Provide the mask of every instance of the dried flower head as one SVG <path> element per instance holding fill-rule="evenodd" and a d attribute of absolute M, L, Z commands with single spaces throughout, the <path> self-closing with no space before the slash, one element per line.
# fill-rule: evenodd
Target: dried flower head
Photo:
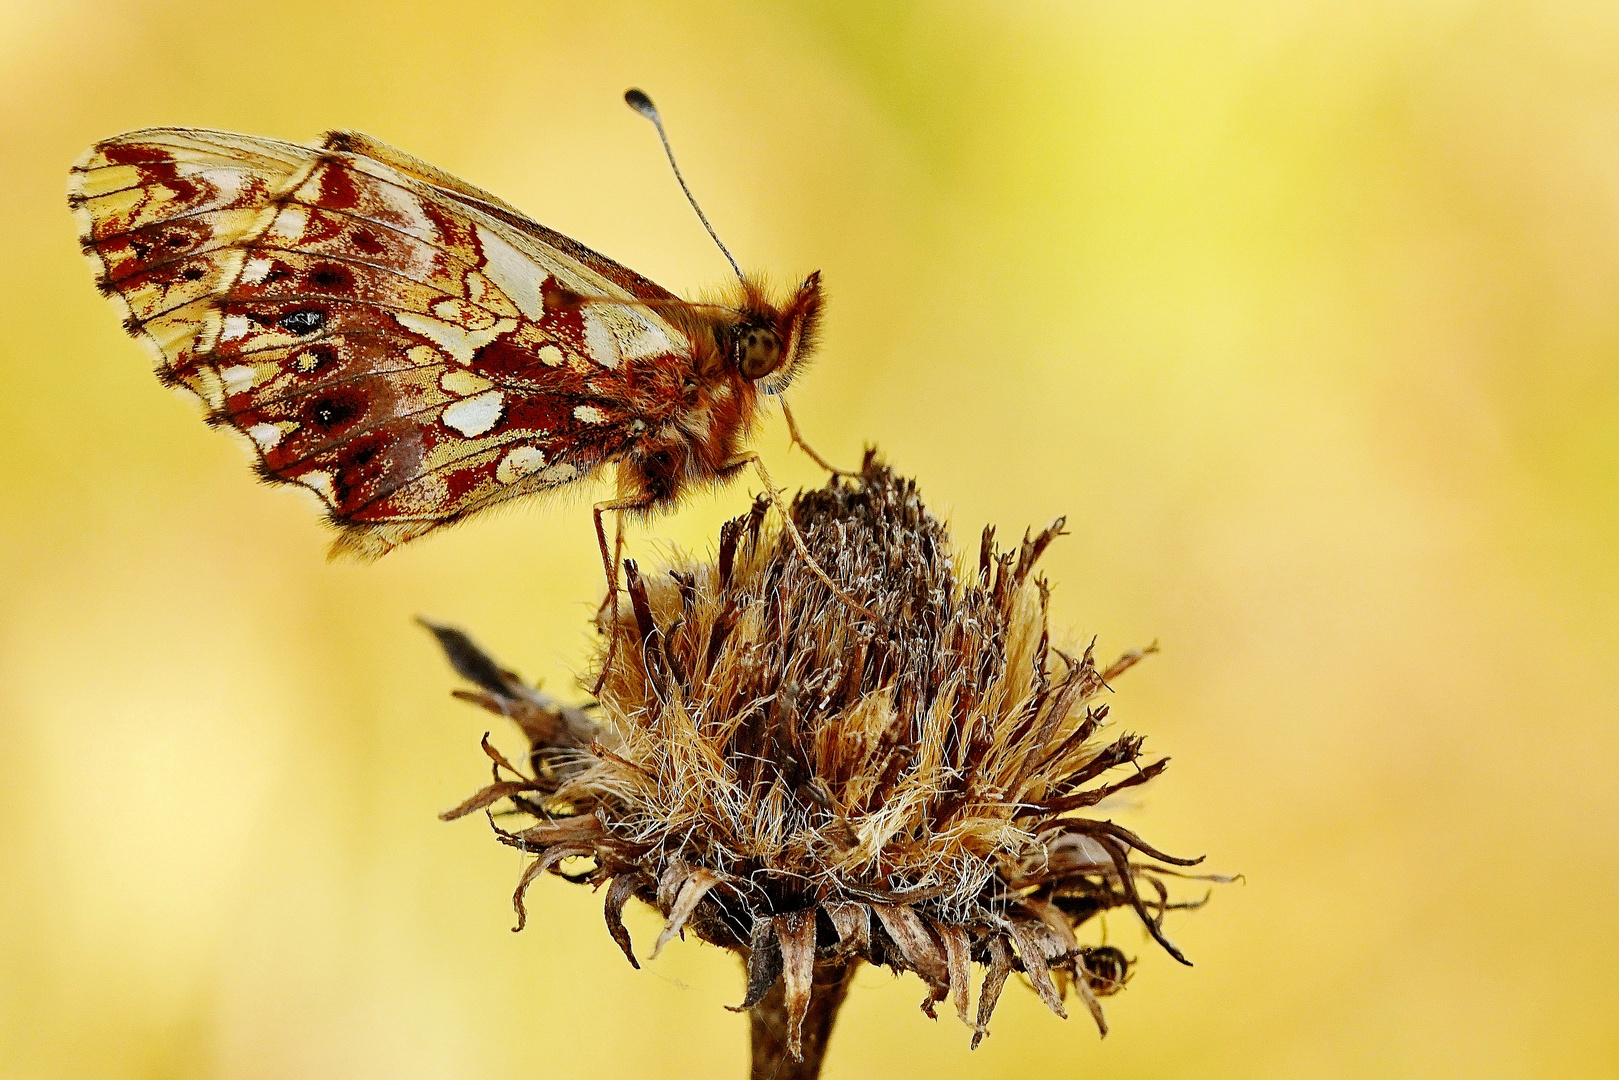
<path fill-rule="evenodd" d="M 715 559 L 686 561 L 650 577 L 625 564 L 631 602 L 615 631 L 625 638 L 600 693 L 601 720 L 559 705 L 496 666 L 457 631 L 434 627 L 460 672 L 481 688 L 465 696 L 516 720 L 531 742 L 525 769 L 506 760 L 485 741 L 495 781 L 444 817 L 452 819 L 503 801 L 536 822 L 517 831 L 496 826 L 501 841 L 535 854 L 515 893 L 520 926 L 527 887 L 546 870 L 606 888 L 606 924 L 632 964 L 638 966 L 620 912 L 632 896 L 656 907 L 667 919 L 652 954 L 683 930 L 740 953 L 746 964 L 756 1059 L 803 1061 L 792 1075 L 813 1076 L 850 971 L 862 961 L 916 973 L 926 985 L 925 1011 L 948 999 L 978 1045 L 1008 975 L 1019 970 L 1058 1016 L 1071 992 L 1107 1032 L 1099 999 L 1124 987 L 1132 964 L 1116 947 L 1081 943 L 1079 928 L 1107 909 L 1129 907 L 1171 956 L 1186 960 L 1162 932 L 1163 913 L 1176 907 L 1162 879 L 1199 860 L 1167 856 L 1124 827 L 1079 812 L 1162 773 L 1166 759 L 1143 764 L 1141 736 L 1101 737 L 1109 707 L 1095 699 L 1151 648 L 1097 667 L 1090 648 L 1075 656 L 1052 645 L 1046 622 L 1048 586 L 1033 570 L 1063 521 L 1000 553 L 986 528 L 974 567 L 958 577 L 944 525 L 924 508 L 914 487 L 868 456 L 860 480 L 798 495 L 791 512 L 810 553 L 840 585 L 882 618 L 875 624 L 836 599 L 768 516 L 764 500 L 722 529 Z M 969 1012 L 970 966 L 985 968 L 975 1015 Z"/>

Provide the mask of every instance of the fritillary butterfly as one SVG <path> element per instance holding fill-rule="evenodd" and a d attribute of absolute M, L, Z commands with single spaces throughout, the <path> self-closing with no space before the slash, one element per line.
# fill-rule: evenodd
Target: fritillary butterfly
<path fill-rule="evenodd" d="M 339 533 L 332 551 L 370 557 L 509 500 L 577 483 L 616 463 L 618 498 L 597 508 L 598 537 L 603 508 L 643 513 L 667 508 L 691 487 L 725 480 L 753 460 L 743 444 L 766 396 L 783 392 L 810 354 L 823 301 L 818 273 L 784 296 L 771 297 L 756 279 L 741 277 L 718 303 L 689 302 L 526 216 L 498 198 L 366 135 L 338 130 L 311 146 L 216 131 L 164 127 L 124 133 L 96 144 L 71 168 L 69 196 L 100 289 L 125 309 L 127 330 L 155 353 L 159 378 L 202 399 L 208 422 L 246 435 L 267 481 L 298 485 L 316 494 Z M 656 121 L 649 100 L 631 91 L 629 102 Z"/>

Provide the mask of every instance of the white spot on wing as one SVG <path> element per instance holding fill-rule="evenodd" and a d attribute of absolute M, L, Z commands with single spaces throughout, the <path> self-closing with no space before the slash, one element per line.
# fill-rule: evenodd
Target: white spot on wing
<path fill-rule="evenodd" d="M 281 440 L 283 436 L 282 430 L 274 424 L 260 423 L 247 429 L 247 433 L 257 445 L 261 452 L 267 452 L 275 447 Z"/>
<path fill-rule="evenodd" d="M 517 324 L 515 319 L 501 319 L 485 330 L 470 330 L 466 327 L 413 312 L 396 312 L 394 317 L 405 328 L 430 340 L 456 361 L 462 364 L 470 364 L 477 351 L 503 334 L 515 329 Z"/>
<path fill-rule="evenodd" d="M 544 314 L 541 285 L 548 276 L 544 269 L 497 235 L 479 225 L 476 230 L 486 263 L 483 268 L 486 274 L 529 319 L 538 322 Z"/>
<path fill-rule="evenodd" d="M 582 315 L 585 349 L 589 357 L 598 364 L 607 368 L 616 368 L 620 362 L 621 355 L 617 339 L 594 306 L 585 306 Z"/>
<path fill-rule="evenodd" d="M 625 325 L 619 328 L 619 350 L 624 359 L 633 361 L 653 356 L 679 353 L 666 333 L 647 319 L 643 314 L 632 309 L 622 309 Z"/>
<path fill-rule="evenodd" d="M 232 340 L 246 336 L 249 331 L 249 320 L 243 315 L 226 315 L 224 319 L 223 328 L 220 334 L 220 340 Z"/>
<path fill-rule="evenodd" d="M 592 359 L 605 367 L 612 368 L 624 361 L 634 361 L 661 355 L 689 356 L 689 349 L 678 345 L 668 332 L 635 308 L 609 302 L 588 304 L 583 313 L 584 333 L 586 348 Z"/>
<path fill-rule="evenodd" d="M 241 283 L 252 284 L 257 284 L 265 278 L 273 267 L 272 260 L 258 256 L 248 261 L 242 271 L 238 279 Z"/>
<path fill-rule="evenodd" d="M 579 405 L 573 411 L 574 417 L 584 423 L 599 424 L 607 422 L 607 417 L 598 407 L 587 405 Z"/>
<path fill-rule="evenodd" d="M 336 507 L 337 503 L 331 474 L 324 471 L 315 470 L 303 474 L 295 478 L 297 482 L 311 489 L 325 501 L 329 506 Z"/>
<path fill-rule="evenodd" d="M 219 369 L 218 373 L 222 382 L 224 393 L 229 396 L 244 392 L 252 388 L 255 376 L 255 371 L 253 367 L 244 365 L 234 365 Z"/>
<path fill-rule="evenodd" d="M 553 344 L 546 344 L 539 349 L 537 355 L 539 360 L 545 365 L 555 367 L 563 365 L 566 359 L 561 350 Z"/>
<path fill-rule="evenodd" d="M 480 436 L 492 429 L 501 417 L 504 406 L 503 396 L 500 391 L 493 390 L 455 402 L 443 409 L 442 418 L 445 425 L 468 437 Z"/>
<path fill-rule="evenodd" d="M 543 451 L 534 446 L 520 445 L 509 450 L 497 466 L 496 477 L 502 483 L 509 484 L 532 474 L 544 467 L 547 462 Z"/>
<path fill-rule="evenodd" d="M 308 223 L 308 210 L 303 206 L 295 204 L 286 204 L 275 219 L 270 231 L 277 238 L 292 241 L 301 240 Z"/>

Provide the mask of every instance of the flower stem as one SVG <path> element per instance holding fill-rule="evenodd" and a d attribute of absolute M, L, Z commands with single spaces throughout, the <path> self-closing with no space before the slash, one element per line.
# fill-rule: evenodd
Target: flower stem
<path fill-rule="evenodd" d="M 779 979 L 761 1002 L 750 1011 L 752 1050 L 751 1080 L 817 1080 L 835 1020 L 849 988 L 858 960 L 836 960 L 816 963 L 810 1002 L 801 1027 L 801 1059 L 795 1061 L 788 1054 L 788 1016 L 785 1000 L 785 981 Z"/>

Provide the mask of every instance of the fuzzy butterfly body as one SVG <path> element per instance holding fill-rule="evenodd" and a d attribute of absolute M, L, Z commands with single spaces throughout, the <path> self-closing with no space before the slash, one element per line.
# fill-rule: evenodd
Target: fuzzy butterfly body
<path fill-rule="evenodd" d="M 299 485 L 317 494 L 340 533 L 333 550 L 371 557 L 485 508 L 582 480 L 617 462 L 618 505 L 632 511 L 661 509 L 693 486 L 723 480 L 749 460 L 741 448 L 764 394 L 783 391 L 809 351 L 822 301 L 816 274 L 778 306 L 747 278 L 718 304 L 689 303 L 445 172 L 360 134 L 334 131 L 316 147 L 200 129 L 149 129 L 96 143 L 72 168 L 68 191 L 99 286 L 127 310 L 126 329 L 156 353 L 159 377 L 200 397 L 210 421 L 248 436 L 267 480 Z"/>

